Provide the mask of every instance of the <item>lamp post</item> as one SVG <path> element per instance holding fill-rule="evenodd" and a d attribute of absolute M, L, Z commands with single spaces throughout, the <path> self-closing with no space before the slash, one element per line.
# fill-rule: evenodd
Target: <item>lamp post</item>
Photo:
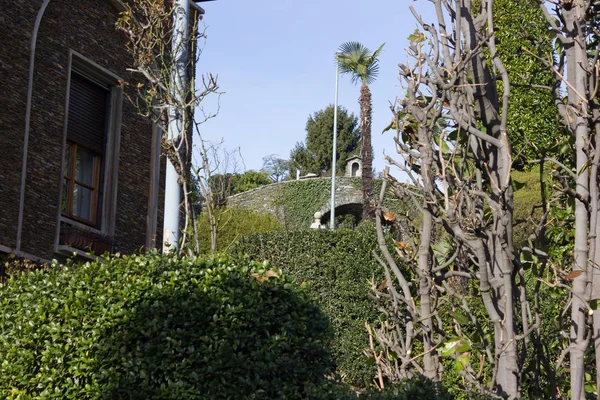
<path fill-rule="evenodd" d="M 334 108 L 333 140 L 332 163 L 331 199 L 330 214 L 330 229 L 333 230 L 335 229 L 335 200 L 336 178 L 336 159 L 337 137 L 337 124 L 338 102 L 338 93 L 339 71 L 339 66 L 337 62 L 337 52 L 336 54 L 336 76 L 335 85 Z"/>
<path fill-rule="evenodd" d="M 173 33 L 171 54 L 173 58 L 173 63 L 171 73 L 171 93 L 174 103 L 169 108 L 168 140 L 178 142 L 183 137 L 183 111 L 181 107 L 187 94 L 188 83 L 187 78 L 189 26 L 190 0 L 175 0 L 173 18 Z M 181 199 L 181 189 L 179 183 L 179 175 L 171 160 L 167 157 L 166 168 L 165 197 L 163 231 L 163 251 L 167 252 L 178 248 L 179 234 L 179 218 Z"/>

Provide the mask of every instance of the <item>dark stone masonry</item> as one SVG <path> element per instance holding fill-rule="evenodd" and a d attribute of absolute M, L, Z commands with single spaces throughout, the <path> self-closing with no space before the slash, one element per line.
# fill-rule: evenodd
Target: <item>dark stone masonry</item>
<path fill-rule="evenodd" d="M 27 104 L 30 66 L 30 44 L 42 0 L 0 0 L 0 127 L 0 252 L 31 256 L 46 260 L 66 255 L 75 250 L 86 251 L 108 247 L 115 251 L 130 253 L 141 249 L 149 244 L 162 225 L 159 212 L 158 222 L 150 220 L 149 207 L 161 207 L 162 191 L 157 197 L 151 189 L 152 170 L 158 165 L 152 165 L 152 156 L 157 150 L 153 144 L 153 129 L 149 121 L 137 115 L 135 109 L 121 93 L 114 76 L 129 82 L 134 78 L 126 71 L 132 61 L 126 51 L 124 36 L 114 28 L 120 7 L 116 0 L 50 0 L 42 17 L 37 37 L 32 85 L 29 129 L 26 133 Z M 66 128 L 70 75 L 78 73 L 93 84 L 97 83 L 107 91 L 105 151 L 96 157 L 98 161 L 94 168 L 94 194 L 87 198 L 83 194 L 87 189 L 69 190 L 68 181 L 62 178 L 66 175 L 65 147 L 71 140 Z M 92 209 L 90 217 L 66 217 L 62 204 L 70 195 L 80 207 Z M 26 172 L 22 170 L 26 135 L 29 135 Z M 22 172 L 25 176 L 24 203 L 20 203 Z M 22 206 L 21 234 L 19 239 L 19 211 Z M 79 236 L 83 244 L 77 244 L 72 235 Z"/>

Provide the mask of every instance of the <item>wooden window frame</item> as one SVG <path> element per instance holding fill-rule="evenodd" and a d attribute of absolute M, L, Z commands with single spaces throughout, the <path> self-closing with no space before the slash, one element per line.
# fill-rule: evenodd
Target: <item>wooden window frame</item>
<path fill-rule="evenodd" d="M 84 258 L 94 258 L 87 254 L 85 249 L 78 247 L 73 247 L 63 240 L 70 230 L 85 232 L 88 237 L 101 238 L 100 242 L 112 242 L 115 233 L 117 201 L 118 177 L 120 152 L 123 91 L 119 84 L 123 79 L 109 70 L 104 68 L 90 59 L 71 49 L 69 53 L 69 67 L 67 71 L 67 79 L 63 134 L 62 139 L 60 189 L 58 193 L 58 201 L 54 250 L 58 254 L 71 256 L 75 253 Z M 93 222 L 71 217 L 62 212 L 62 201 L 67 181 L 65 179 L 66 170 L 65 155 L 67 144 L 71 145 L 72 141 L 68 137 L 68 124 L 71 78 L 73 72 L 109 89 L 106 120 L 107 122 L 104 152 L 101 156 L 98 166 L 99 178 L 95 183 L 98 189 L 93 210 L 96 214 Z M 83 146 L 78 145 L 93 153 L 98 153 Z M 160 150 L 160 141 L 158 148 Z"/>
<path fill-rule="evenodd" d="M 66 167 L 62 178 L 67 181 L 64 189 L 66 192 L 66 202 L 65 206 L 66 210 L 62 210 L 62 215 L 66 217 L 96 228 L 98 224 L 98 205 L 100 189 L 100 171 L 102 167 L 102 160 L 101 156 L 89 150 L 84 147 L 72 142 L 68 142 L 66 147 L 70 148 L 69 161 L 69 167 L 67 171 Z M 93 155 L 93 181 L 91 186 L 83 182 L 77 181 L 75 176 L 76 166 L 76 156 L 79 149 L 83 150 Z M 90 206 L 91 216 L 90 220 L 74 215 L 72 211 L 75 191 L 75 184 L 92 191 L 92 197 Z"/>

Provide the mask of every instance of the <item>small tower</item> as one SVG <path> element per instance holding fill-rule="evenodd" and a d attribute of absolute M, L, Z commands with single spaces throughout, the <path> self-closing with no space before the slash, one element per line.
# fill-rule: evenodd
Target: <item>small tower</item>
<path fill-rule="evenodd" d="M 346 160 L 345 177 L 362 177 L 362 160 L 360 156 L 354 154 L 354 156 L 347 158 Z"/>

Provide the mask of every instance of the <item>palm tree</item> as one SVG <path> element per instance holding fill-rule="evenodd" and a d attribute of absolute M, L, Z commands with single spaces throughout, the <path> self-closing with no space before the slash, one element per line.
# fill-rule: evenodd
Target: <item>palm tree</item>
<path fill-rule="evenodd" d="M 372 114 L 372 110 L 371 93 L 368 85 L 374 81 L 378 73 L 379 67 L 377 58 L 381 51 L 385 43 L 372 53 L 363 44 L 356 42 L 346 42 L 340 46 L 336 55 L 339 71 L 344 74 L 350 74 L 353 83 L 361 82 L 361 86 L 359 99 L 360 109 L 360 126 L 362 138 L 361 151 L 361 156 L 363 165 L 362 174 L 363 210 L 363 219 L 374 219 L 374 210 L 371 203 L 373 197 L 372 166 L 371 126 Z"/>

